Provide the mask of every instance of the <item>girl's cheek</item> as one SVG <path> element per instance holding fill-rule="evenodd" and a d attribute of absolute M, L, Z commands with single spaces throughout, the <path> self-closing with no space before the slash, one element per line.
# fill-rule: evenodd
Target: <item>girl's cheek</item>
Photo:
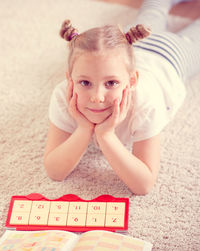
<path fill-rule="evenodd" d="M 78 96 L 77 101 L 77 102 L 79 106 L 83 106 L 87 104 L 85 103 L 88 103 L 89 98 L 86 92 L 85 92 L 78 90 L 76 92 Z"/>
<path fill-rule="evenodd" d="M 82 111 L 86 105 L 86 104 L 81 96 L 79 95 L 77 99 L 77 106 L 80 112 L 81 111 L 82 113 Z"/>
<path fill-rule="evenodd" d="M 78 96 L 78 98 L 79 100 L 82 95 L 80 87 L 76 84 L 75 86 L 74 84 L 74 87 L 73 92 L 77 94 Z"/>
<path fill-rule="evenodd" d="M 110 103 L 114 103 L 114 99 L 115 100 L 119 98 L 120 103 L 122 99 L 122 96 L 123 90 L 119 89 L 120 90 L 113 91 L 113 93 L 109 95 L 108 101 L 109 100 L 112 102 Z"/>

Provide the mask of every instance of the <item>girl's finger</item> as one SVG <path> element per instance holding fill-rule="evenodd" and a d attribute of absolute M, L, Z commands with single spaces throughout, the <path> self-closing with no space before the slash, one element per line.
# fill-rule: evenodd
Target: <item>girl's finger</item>
<path fill-rule="evenodd" d="M 126 110 L 128 99 L 128 88 L 127 87 L 123 90 L 122 99 L 120 105 L 120 111 L 123 112 L 124 110 L 125 108 Z"/>
<path fill-rule="evenodd" d="M 130 97 L 130 88 L 127 88 L 127 92 L 126 105 L 126 109 L 129 105 Z"/>
<path fill-rule="evenodd" d="M 122 110 L 124 105 L 125 97 L 125 90 L 127 89 L 124 89 L 122 93 L 122 98 L 120 104 L 120 110 Z"/>
<path fill-rule="evenodd" d="M 77 101 L 78 97 L 77 93 L 74 93 L 70 101 L 69 106 L 69 110 L 72 116 L 75 118 L 79 117 L 81 115 L 78 109 L 77 105 Z"/>
<path fill-rule="evenodd" d="M 131 89 L 129 89 L 128 96 L 127 109 L 129 108 L 132 100 L 132 93 Z"/>
<path fill-rule="evenodd" d="M 120 102 L 118 97 L 115 101 L 114 99 L 114 105 L 112 115 L 112 119 L 115 124 L 115 120 L 116 122 L 118 118 L 120 113 Z"/>
<path fill-rule="evenodd" d="M 130 99 L 130 88 L 127 89 L 127 94 L 126 107 L 127 109 L 129 107 Z"/>
<path fill-rule="evenodd" d="M 70 101 L 70 105 L 71 109 L 75 112 L 77 109 L 77 95 L 78 94 L 74 93 Z"/>
<path fill-rule="evenodd" d="M 67 95 L 66 99 L 68 104 L 69 104 L 71 99 L 72 99 L 73 95 L 73 84 L 72 80 L 70 80 L 67 88 Z"/>

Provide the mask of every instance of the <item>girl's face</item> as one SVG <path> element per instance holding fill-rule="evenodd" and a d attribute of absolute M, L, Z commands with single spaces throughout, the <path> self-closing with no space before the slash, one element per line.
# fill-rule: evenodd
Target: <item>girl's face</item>
<path fill-rule="evenodd" d="M 102 56 L 100 53 L 96 54 L 92 53 L 84 53 L 79 57 L 75 60 L 72 71 L 71 78 L 73 82 L 74 91 L 78 96 L 77 105 L 79 110 L 87 119 L 93 123 L 98 124 L 102 122 L 108 118 L 112 113 L 114 100 L 119 98 L 121 102 L 122 97 L 122 93 L 126 86 L 130 87 L 137 82 L 137 78 L 135 75 L 131 77 L 128 71 L 126 63 L 126 55 L 121 51 L 123 50 L 118 50 L 114 53 L 108 50 Z"/>

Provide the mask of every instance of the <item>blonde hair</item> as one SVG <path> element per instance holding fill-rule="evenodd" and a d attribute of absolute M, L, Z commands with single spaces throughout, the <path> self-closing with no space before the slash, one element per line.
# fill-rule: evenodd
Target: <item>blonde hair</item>
<path fill-rule="evenodd" d="M 71 74 L 74 62 L 79 55 L 84 52 L 101 52 L 107 49 L 111 49 L 122 48 L 126 50 L 129 60 L 129 65 L 130 69 L 134 69 L 134 62 L 135 62 L 133 53 L 133 49 L 131 45 L 137 41 L 146 37 L 150 34 L 150 30 L 146 28 L 142 25 L 137 25 L 136 27 L 132 27 L 125 35 L 117 25 L 108 25 L 101 27 L 90 29 L 80 34 L 78 32 L 71 24 L 70 20 L 65 20 L 62 25 L 60 32 L 60 36 L 67 41 L 69 41 L 69 54 L 68 61 L 69 73 Z"/>

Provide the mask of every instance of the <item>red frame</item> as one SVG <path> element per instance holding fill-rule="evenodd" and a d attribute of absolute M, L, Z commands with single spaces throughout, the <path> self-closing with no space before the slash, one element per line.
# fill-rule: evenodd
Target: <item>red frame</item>
<path fill-rule="evenodd" d="M 128 224 L 129 202 L 129 198 L 117 198 L 110 195 L 102 195 L 94 199 L 90 200 L 84 200 L 77 196 L 73 194 L 68 194 L 56 199 L 52 200 L 49 199 L 38 193 L 34 193 L 24 196 L 12 196 L 10 203 L 8 214 L 5 226 L 8 228 L 13 228 L 17 230 L 63 230 L 75 232 L 82 232 L 92 230 L 101 230 L 114 231 L 112 232 L 119 231 L 124 231 L 128 229 Z M 13 205 L 15 200 L 28 200 L 35 201 L 33 200 L 50 201 L 58 201 L 79 202 L 125 202 L 125 206 L 124 227 L 100 227 L 96 226 L 92 227 L 82 226 L 84 227 L 76 226 L 58 226 L 36 225 L 12 225 L 9 223 L 11 217 Z"/>

